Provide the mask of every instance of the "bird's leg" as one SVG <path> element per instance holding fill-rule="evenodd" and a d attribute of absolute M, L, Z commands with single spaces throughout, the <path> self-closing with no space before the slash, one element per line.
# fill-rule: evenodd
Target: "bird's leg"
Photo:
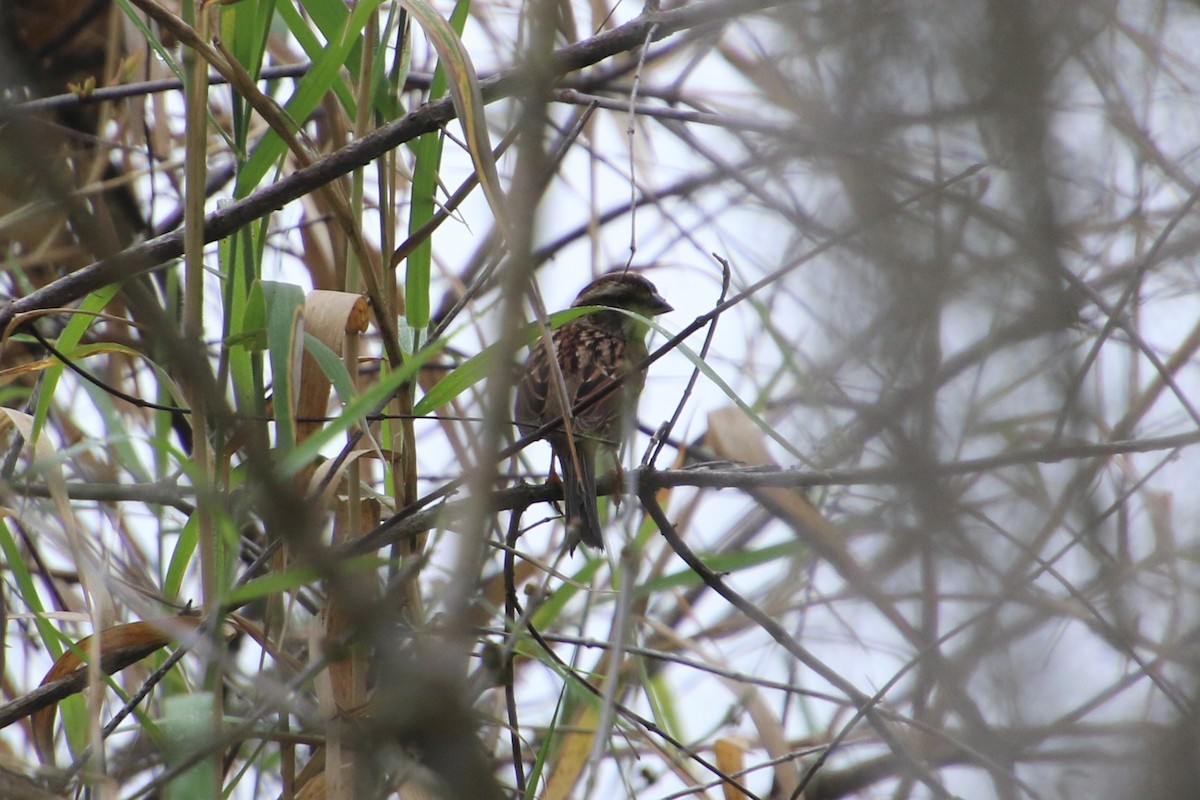
<path fill-rule="evenodd" d="M 551 458 L 550 469 L 546 481 L 546 487 L 563 487 L 563 482 L 556 470 L 557 462 L 557 457 Z M 557 500 L 553 504 L 558 512 L 562 513 L 558 505 Z"/>
<path fill-rule="evenodd" d="M 624 478 L 624 472 L 619 453 L 615 450 L 611 452 L 614 468 L 613 473 L 615 480 L 616 491 L 612 495 L 612 501 L 616 509 L 619 509 L 622 499 L 622 493 L 625 485 Z"/>

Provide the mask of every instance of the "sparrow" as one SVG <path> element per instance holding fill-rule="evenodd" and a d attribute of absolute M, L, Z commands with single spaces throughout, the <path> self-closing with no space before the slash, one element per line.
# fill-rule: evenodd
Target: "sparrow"
<path fill-rule="evenodd" d="M 562 470 L 568 548 L 572 554 L 579 543 L 603 550 L 596 494 L 596 464 L 598 456 L 612 457 L 614 463 L 627 424 L 633 419 L 645 379 L 644 371 L 635 369 L 648 355 L 645 339 L 649 326 L 613 308 L 651 317 L 674 310 L 648 279 L 624 269 L 602 275 L 580 291 L 571 307 L 601 306 L 605 308 L 578 317 L 537 342 L 528 358 L 517 391 L 514 417 L 523 436 L 558 418 L 558 425 L 543 434 Z M 601 392 L 622 376 L 622 385 L 576 413 L 567 413 Z"/>

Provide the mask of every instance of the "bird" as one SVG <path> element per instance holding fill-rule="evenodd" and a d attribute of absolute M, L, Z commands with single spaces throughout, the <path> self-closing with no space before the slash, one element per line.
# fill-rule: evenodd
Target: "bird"
<path fill-rule="evenodd" d="M 548 441 L 562 471 L 568 549 L 572 554 L 579 543 L 603 550 L 596 494 L 596 463 L 599 456 L 612 457 L 614 461 L 628 422 L 633 419 L 645 379 L 644 371 L 637 368 L 648 355 L 645 339 L 649 326 L 621 311 L 631 311 L 647 319 L 674 310 L 649 280 L 635 272 L 621 268 L 599 276 L 580 291 L 570 307 L 603 306 L 569 322 L 534 344 L 517 387 L 514 415 L 520 433 L 526 437 L 553 420 L 561 421 L 541 436 Z M 623 376 L 622 385 L 574 414 L 564 413 L 597 396 Z M 565 417 L 569 417 L 571 437 L 567 432 Z"/>

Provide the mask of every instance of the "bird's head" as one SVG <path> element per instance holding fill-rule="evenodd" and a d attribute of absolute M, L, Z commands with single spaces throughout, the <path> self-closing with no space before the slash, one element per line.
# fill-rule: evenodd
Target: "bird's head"
<path fill-rule="evenodd" d="M 604 274 L 582 289 L 573 303 L 572 307 L 595 306 L 603 306 L 631 311 L 645 317 L 651 317 L 672 311 L 673 307 L 659 294 L 654 284 L 639 274 L 625 270 L 618 270 Z"/>

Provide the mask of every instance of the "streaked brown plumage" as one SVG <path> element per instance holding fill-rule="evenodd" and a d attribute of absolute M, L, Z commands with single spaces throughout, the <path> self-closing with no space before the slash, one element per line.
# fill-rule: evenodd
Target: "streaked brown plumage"
<path fill-rule="evenodd" d="M 572 456 L 564 422 L 545 435 L 562 470 L 568 545 L 572 551 L 578 543 L 603 548 L 596 497 L 596 458 L 601 454 L 616 455 L 628 416 L 634 414 L 644 382 L 644 372 L 632 370 L 648 355 L 645 343 L 646 325 L 618 311 L 605 309 L 582 316 L 562 326 L 550 336 L 564 384 L 560 388 L 545 340 L 538 341 L 526 362 L 524 376 L 518 386 L 514 417 L 523 436 L 564 414 L 564 408 L 573 409 L 622 375 L 627 375 L 620 389 L 613 391 L 572 417 L 571 428 L 579 463 Z M 628 310 L 647 318 L 673 310 L 650 281 L 635 273 L 617 270 L 601 276 L 580 291 L 571 307 L 598 306 Z"/>

